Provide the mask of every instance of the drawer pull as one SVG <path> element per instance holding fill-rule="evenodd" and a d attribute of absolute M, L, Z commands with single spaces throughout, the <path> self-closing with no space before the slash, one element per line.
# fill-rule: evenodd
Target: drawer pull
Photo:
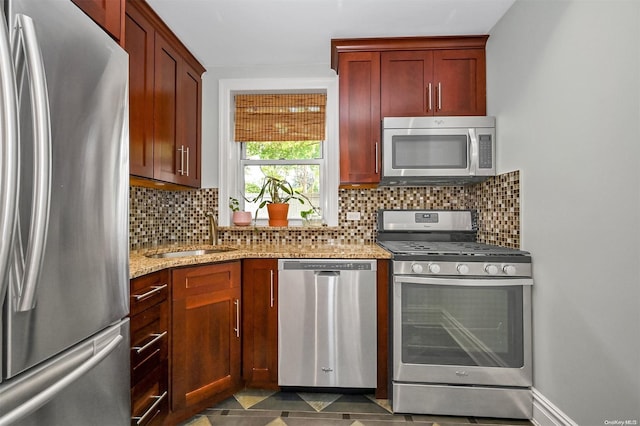
<path fill-rule="evenodd" d="M 136 421 L 136 425 L 140 425 L 144 423 L 146 418 L 153 412 L 154 412 L 156 408 L 162 401 L 164 399 L 167 397 L 167 391 L 165 391 L 162 395 L 158 396 L 153 396 L 149 397 L 156 400 L 142 416 L 132 417 L 133 418 L 131 419 Z"/>
<path fill-rule="evenodd" d="M 130 349 L 135 350 L 138 355 L 139 354 L 147 349 L 155 343 L 164 337 L 167 333 L 167 331 L 164 331 L 164 332 L 156 334 L 152 334 L 150 335 L 154 338 L 146 344 L 140 347 L 140 346 L 133 347 Z"/>
<path fill-rule="evenodd" d="M 132 296 L 134 297 L 136 301 L 140 301 L 150 297 L 164 289 L 168 287 L 168 283 L 160 286 L 153 286 L 151 290 L 145 293 Z"/>

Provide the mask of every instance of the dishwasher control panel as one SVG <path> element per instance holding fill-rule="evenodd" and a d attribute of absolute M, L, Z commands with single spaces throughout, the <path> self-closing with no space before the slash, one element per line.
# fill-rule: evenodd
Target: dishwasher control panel
<path fill-rule="evenodd" d="M 327 271 L 341 271 L 345 270 L 366 271 L 376 271 L 376 260 L 368 260 L 364 261 L 360 260 L 347 261 L 343 260 L 335 260 L 322 259 L 318 260 L 279 260 L 279 270 L 304 270 Z"/>

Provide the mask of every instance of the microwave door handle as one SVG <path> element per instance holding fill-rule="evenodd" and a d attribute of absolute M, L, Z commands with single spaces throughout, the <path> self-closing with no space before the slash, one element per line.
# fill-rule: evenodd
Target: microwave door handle
<path fill-rule="evenodd" d="M 479 157 L 479 150 L 478 139 L 474 128 L 469 128 L 469 155 L 470 159 L 469 170 L 469 175 L 474 177 L 477 173 Z"/>

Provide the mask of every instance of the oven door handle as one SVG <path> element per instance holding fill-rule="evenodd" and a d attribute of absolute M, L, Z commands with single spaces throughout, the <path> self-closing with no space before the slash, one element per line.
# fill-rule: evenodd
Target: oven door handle
<path fill-rule="evenodd" d="M 422 277 L 403 275 L 395 275 L 393 278 L 394 283 L 403 283 L 429 285 L 459 286 L 472 287 L 478 287 L 491 286 L 495 287 L 510 286 L 529 286 L 533 285 L 533 279 L 529 278 L 486 279 L 482 278 L 452 278 L 430 277 Z"/>

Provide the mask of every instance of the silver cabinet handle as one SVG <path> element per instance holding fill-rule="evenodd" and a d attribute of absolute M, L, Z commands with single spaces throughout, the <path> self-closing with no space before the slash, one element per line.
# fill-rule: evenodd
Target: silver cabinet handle
<path fill-rule="evenodd" d="M 140 301 L 150 297 L 157 293 L 158 293 L 163 289 L 168 287 L 168 284 L 162 284 L 164 285 L 156 286 L 152 286 L 152 290 L 149 291 L 142 294 L 132 296 L 134 297 L 136 301 Z"/>
<path fill-rule="evenodd" d="M 235 333 L 238 338 L 240 337 L 240 303 L 239 299 L 234 299 L 234 303 L 236 310 L 236 325 L 234 329 L 233 329 Z"/>
<path fill-rule="evenodd" d="M 442 91 L 441 84 L 442 83 L 438 82 L 438 109 L 439 111 L 442 110 Z"/>
<path fill-rule="evenodd" d="M 274 306 L 274 271 L 272 270 L 270 270 L 270 307 L 273 308 Z"/>
<path fill-rule="evenodd" d="M 167 334 L 167 330 L 161 333 L 156 333 L 149 335 L 153 337 L 154 338 L 143 346 L 136 346 L 131 348 L 131 350 L 135 350 L 137 354 L 140 354 L 160 340 Z"/>
<path fill-rule="evenodd" d="M 48 92 L 44 65 L 34 25 L 32 19 L 26 15 L 18 14 L 16 18 L 16 28 L 12 42 L 14 63 L 17 71 L 16 75 L 20 82 L 25 75 L 30 76 L 29 85 L 31 93 L 34 129 L 33 199 L 27 248 L 23 258 L 22 253 L 16 253 L 20 247 L 14 247 L 14 273 L 18 282 L 22 284 L 21 295 L 16 302 L 16 311 L 21 312 L 32 310 L 35 305 L 35 295 L 47 238 L 51 187 L 51 131 Z"/>
<path fill-rule="evenodd" d="M 432 109 L 432 83 L 429 83 L 428 86 L 428 107 L 427 112 L 430 112 Z"/>
<path fill-rule="evenodd" d="M 0 110 L 0 137 L 3 142 L 0 145 L 0 206 L 0 232 L 7 243 L 0 244 L 0 277 L 4 277 L 9 267 L 10 252 L 16 215 L 18 175 L 18 100 L 15 74 L 12 59 L 8 30 L 4 18 L 4 14 L 0 12 L 0 91 L 3 95 Z M 0 279 L 0 294 L 4 295 L 5 286 L 9 280 Z"/>
<path fill-rule="evenodd" d="M 188 146 L 186 149 L 186 176 L 189 176 L 189 153 L 190 148 Z"/>
<path fill-rule="evenodd" d="M 178 171 L 178 172 L 180 175 L 184 175 L 184 147 L 182 144 L 178 150 L 180 153 L 180 167 Z"/>
<path fill-rule="evenodd" d="M 376 140 L 375 147 L 375 173 L 378 174 L 379 172 L 379 144 Z"/>
<path fill-rule="evenodd" d="M 132 417 L 132 420 L 136 420 L 136 425 L 140 425 L 144 423 L 147 417 L 156 410 L 157 406 L 167 397 L 167 390 L 162 395 L 156 396 L 151 396 L 150 398 L 155 400 L 153 404 L 141 416 Z"/>

